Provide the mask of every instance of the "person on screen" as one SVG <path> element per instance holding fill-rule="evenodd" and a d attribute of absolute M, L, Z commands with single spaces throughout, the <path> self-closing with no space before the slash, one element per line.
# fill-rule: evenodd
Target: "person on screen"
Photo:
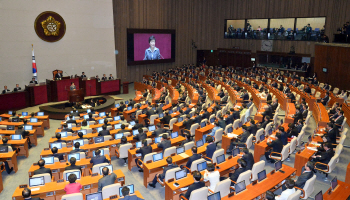
<path fill-rule="evenodd" d="M 70 91 L 76 90 L 76 86 L 75 86 L 74 82 L 71 82 L 70 90 L 72 90 Z"/>
<path fill-rule="evenodd" d="M 149 43 L 150 47 L 149 48 L 145 50 L 145 56 L 143 60 L 157 60 L 161 59 L 161 57 L 159 49 L 155 47 L 155 44 L 156 40 L 154 36 L 150 36 L 149 39 Z"/>

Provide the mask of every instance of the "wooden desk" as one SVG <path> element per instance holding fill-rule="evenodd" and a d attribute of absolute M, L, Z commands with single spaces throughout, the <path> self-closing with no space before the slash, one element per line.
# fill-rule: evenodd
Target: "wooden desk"
<path fill-rule="evenodd" d="M 123 115 L 125 120 L 130 121 L 131 121 L 131 117 L 130 116 L 137 111 L 137 108 L 134 108 L 128 111 L 123 111 Z M 143 105 L 139 108 L 142 110 L 147 108 L 149 106 L 147 105 Z M 117 114 L 113 115 L 114 116 Z"/>
<path fill-rule="evenodd" d="M 8 144 L 10 144 L 19 149 L 20 149 L 20 152 L 18 152 L 18 156 L 23 156 L 27 157 L 29 156 L 29 152 L 27 139 L 23 139 L 19 140 L 8 140 Z M 1 142 L 0 140 L 0 144 L 3 144 L 2 140 Z"/>
<path fill-rule="evenodd" d="M 29 138 L 31 142 L 31 144 L 35 145 L 36 147 L 37 145 L 37 134 L 36 136 L 37 130 L 34 129 L 34 130 L 29 131 Z M 0 133 L 1 135 L 10 136 L 15 134 L 15 130 L 0 130 Z"/>
<path fill-rule="evenodd" d="M 31 125 L 34 127 L 32 128 L 37 130 L 36 134 L 41 136 L 44 137 L 44 129 L 43 122 L 32 123 L 28 122 L 27 125 Z M 16 130 L 17 129 L 18 129 L 19 124 L 20 125 L 24 125 L 24 123 L 22 122 L 8 122 L 2 121 L 1 123 L 0 121 L 0 125 L 14 125 Z"/>
<path fill-rule="evenodd" d="M 350 108 L 346 102 L 342 104 L 342 109 L 344 112 L 344 117 L 347 117 L 345 118 L 350 119 Z M 350 127 L 350 120 L 347 120 L 346 122 Z"/>
<path fill-rule="evenodd" d="M 49 116 L 47 115 L 43 116 L 34 116 L 34 118 L 37 118 L 39 122 L 43 122 L 43 124 L 44 128 L 45 128 L 49 129 L 50 127 Z M 2 119 L 4 122 L 4 119 L 7 119 L 8 122 L 8 119 L 13 115 L 8 114 L 1 114 L 0 117 L 4 118 Z M 19 119 L 28 119 L 28 123 L 29 121 L 29 119 L 33 117 L 30 116 L 26 116 L 22 118 Z"/>
<path fill-rule="evenodd" d="M 331 194 L 328 194 L 328 189 L 323 195 L 323 200 L 343 200 L 347 199 L 350 195 L 350 185 L 341 181 L 338 180 L 338 185 L 335 190 L 334 192 L 333 190 Z"/>
<path fill-rule="evenodd" d="M 4 153 L 0 153 L 0 161 L 7 161 L 9 165 L 9 168 L 13 167 L 14 172 L 17 172 L 18 171 L 17 156 L 15 151 L 11 151 L 13 152 Z"/>
<path fill-rule="evenodd" d="M 208 134 L 214 127 L 214 125 L 210 124 L 208 125 L 204 126 L 206 127 L 196 129 L 195 132 L 195 141 L 201 140 L 202 139 L 204 134 Z"/>
<path fill-rule="evenodd" d="M 60 183 L 54 182 L 47 183 L 43 186 L 29 188 L 31 189 L 36 188 L 40 188 L 39 190 L 33 191 L 32 189 L 32 195 L 36 195 L 35 197 L 46 199 L 54 200 L 55 199 L 61 199 L 61 197 L 66 194 L 65 193 L 64 189 L 67 184 L 69 184 L 69 182 L 65 181 Z M 98 175 L 93 177 L 89 176 L 81 177 L 81 179 L 76 181 L 77 182 L 81 184 L 83 189 L 81 191 L 85 197 L 86 194 L 95 193 L 98 191 L 98 180 L 103 177 L 102 175 Z M 125 182 L 125 176 L 122 172 L 121 170 L 115 170 L 113 171 L 117 176 L 119 178 L 117 178 L 115 183 L 119 183 L 123 186 Z M 23 188 L 21 188 L 17 187 L 14 193 L 13 192 L 12 200 L 23 200 L 22 195 Z"/>
<path fill-rule="evenodd" d="M 144 198 L 139 191 L 135 191 L 134 195 L 135 195 L 140 198 L 143 199 L 144 199 Z M 121 199 L 118 194 L 118 198 L 115 200 L 117 200 Z M 107 199 L 103 199 L 106 200 L 111 200 L 109 198 L 105 198 Z M 119 192 L 119 191 L 118 190 L 118 192 Z"/>
<path fill-rule="evenodd" d="M 135 91 L 135 95 L 136 97 L 134 99 L 135 102 L 138 103 L 139 103 L 141 99 L 143 96 L 141 92 L 142 91 Z"/>
<path fill-rule="evenodd" d="M 296 112 L 295 104 L 293 103 L 287 103 L 287 108 L 285 118 L 284 123 L 294 123 L 294 119 L 293 117 Z"/>
<path fill-rule="evenodd" d="M 316 124 L 319 128 L 322 127 L 326 127 L 329 122 L 329 118 L 328 113 L 325 107 L 322 103 L 315 103 L 311 106 L 313 106 L 313 110 L 312 114 L 315 120 Z"/>

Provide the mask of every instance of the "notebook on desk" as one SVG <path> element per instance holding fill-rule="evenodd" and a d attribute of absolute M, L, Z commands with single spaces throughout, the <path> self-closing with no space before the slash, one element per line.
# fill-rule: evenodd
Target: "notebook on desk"
<path fill-rule="evenodd" d="M 180 154 L 179 155 L 184 158 L 188 158 L 190 156 L 185 153 L 182 153 Z"/>

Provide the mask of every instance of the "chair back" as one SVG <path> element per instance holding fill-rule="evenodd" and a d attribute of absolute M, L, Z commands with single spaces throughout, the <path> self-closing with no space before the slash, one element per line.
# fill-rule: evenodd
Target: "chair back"
<path fill-rule="evenodd" d="M 240 118 L 240 120 L 242 124 L 243 125 L 246 121 L 246 116 L 244 115 L 243 114 Z M 247 112 L 247 111 L 246 110 L 246 112 Z"/>
<path fill-rule="evenodd" d="M 303 138 L 305 134 L 306 133 L 302 130 L 299 134 L 297 138 L 297 146 L 300 146 L 302 143 L 302 138 Z"/>
<path fill-rule="evenodd" d="M 150 125 L 154 125 L 154 120 L 160 116 L 157 114 L 153 114 L 155 115 L 151 115 L 150 118 Z"/>
<path fill-rule="evenodd" d="M 290 144 L 289 142 L 288 144 L 284 146 L 281 153 L 282 155 L 281 161 L 283 161 L 288 158 L 289 154 Z"/>
<path fill-rule="evenodd" d="M 345 137 L 348 131 L 348 128 L 346 128 L 342 130 L 340 135 L 342 136 L 345 135 Z"/>
<path fill-rule="evenodd" d="M 104 137 L 104 141 L 109 141 L 107 140 L 112 139 L 112 136 L 110 135 L 105 135 Z"/>
<path fill-rule="evenodd" d="M 291 140 L 290 145 L 289 155 L 290 154 L 291 154 L 295 151 L 297 144 L 297 137 L 295 137 Z"/>
<path fill-rule="evenodd" d="M 267 124 L 265 128 L 265 135 L 267 135 L 269 131 L 270 130 L 273 123 L 274 122 L 271 122 Z"/>
<path fill-rule="evenodd" d="M 51 175 L 48 173 L 42 173 L 44 174 L 33 175 L 32 178 L 43 177 L 44 179 L 44 183 L 47 184 L 45 183 L 50 183 L 51 181 Z"/>
<path fill-rule="evenodd" d="M 217 163 L 217 157 L 222 155 L 225 154 L 224 149 L 220 148 L 221 149 L 215 150 L 215 152 L 213 154 L 212 158 L 212 162 L 215 163 Z"/>
<path fill-rule="evenodd" d="M 222 139 L 223 129 L 221 128 L 217 130 L 216 130 L 214 135 L 215 141 L 215 143 L 217 143 L 221 141 L 222 141 Z"/>
<path fill-rule="evenodd" d="M 260 141 L 260 136 L 264 134 L 264 130 L 265 129 L 261 128 L 256 132 L 256 137 L 255 135 L 256 139 L 256 142 Z"/>
<path fill-rule="evenodd" d="M 202 188 L 194 190 L 191 194 L 189 200 L 195 200 L 202 199 L 206 199 L 208 195 L 208 188 L 206 187 L 202 187 Z"/>
<path fill-rule="evenodd" d="M 251 171 L 252 175 L 251 181 L 257 180 L 258 176 L 256 175 L 263 170 L 264 170 L 265 165 L 265 161 L 263 160 L 260 161 L 254 164 Z"/>
<path fill-rule="evenodd" d="M 171 154 L 176 154 L 176 147 L 174 146 L 175 147 L 170 147 L 166 149 L 165 148 L 164 154 L 164 158 L 171 156 Z"/>
<path fill-rule="evenodd" d="M 94 165 L 92 168 L 92 174 L 96 173 L 100 174 L 100 167 L 102 167 L 110 164 L 108 163 L 102 163 L 100 164 Z"/>
<path fill-rule="evenodd" d="M 181 170 L 181 169 L 180 167 L 176 167 L 176 168 L 171 169 L 167 171 L 165 175 L 164 180 L 166 182 L 170 179 L 174 178 L 175 180 L 175 172 Z"/>
<path fill-rule="evenodd" d="M 153 162 L 153 155 L 154 155 L 158 152 L 151 152 L 153 153 L 146 154 L 144 157 L 144 158 L 143 162 L 146 163 L 148 161 L 152 160 Z"/>
<path fill-rule="evenodd" d="M 195 134 L 195 130 L 199 127 L 199 124 L 197 123 L 193 124 L 192 123 L 190 130 L 191 137 L 192 136 L 196 135 Z"/>
<path fill-rule="evenodd" d="M 83 198 L 83 194 L 81 193 L 76 193 L 72 194 L 64 195 L 61 197 L 61 200 L 84 200 Z"/>
<path fill-rule="evenodd" d="M 334 169 L 336 164 L 337 159 L 338 161 L 339 155 L 340 154 L 334 154 L 334 155 L 331 159 L 329 163 L 328 162 L 329 169 L 327 173 L 331 173 Z"/>
<path fill-rule="evenodd" d="M 238 177 L 236 182 L 238 183 L 244 180 L 246 185 L 249 185 L 250 183 L 250 179 L 252 172 L 251 170 L 248 170 L 244 172 L 239 175 L 239 177 Z"/>
<path fill-rule="evenodd" d="M 119 189 L 121 186 L 121 184 L 120 183 L 116 183 L 111 185 L 105 186 L 102 188 L 102 198 L 105 199 L 109 199 L 109 197 L 115 195 L 119 195 Z"/>
<path fill-rule="evenodd" d="M 119 150 L 119 158 L 127 158 L 128 156 L 128 151 L 132 146 L 132 144 L 130 143 L 126 143 L 128 144 L 124 144 L 120 145 Z"/>
<path fill-rule="evenodd" d="M 346 138 L 346 135 L 342 135 L 339 141 L 340 142 L 338 143 L 343 145 Z"/>
<path fill-rule="evenodd" d="M 303 189 L 305 192 L 304 196 L 305 195 L 306 196 L 302 199 L 308 199 L 308 198 L 314 191 L 314 184 L 316 180 L 316 176 L 314 173 L 314 176 L 308 180 L 306 182 Z"/>
<path fill-rule="evenodd" d="M 237 120 L 234 120 L 234 122 L 232 126 L 233 129 L 235 129 L 239 127 L 240 120 L 239 119 L 235 119 Z"/>
<path fill-rule="evenodd" d="M 301 195 L 301 191 L 299 190 L 297 190 L 286 199 L 288 200 L 299 200 L 299 198 Z"/>
<path fill-rule="evenodd" d="M 227 133 L 228 129 L 232 127 L 232 124 L 228 124 L 225 128 L 224 132 Z"/>
<path fill-rule="evenodd" d="M 247 148 L 250 149 L 252 145 L 253 135 L 254 134 L 249 134 L 251 135 L 247 138 L 246 143 L 245 143 Z"/>
<path fill-rule="evenodd" d="M 138 115 L 142 114 L 142 110 L 137 110 L 139 111 L 136 111 L 135 117 L 138 118 Z"/>
<path fill-rule="evenodd" d="M 177 122 L 177 118 L 174 118 L 170 120 L 169 125 L 169 130 L 172 130 L 173 128 L 173 124 Z"/>
<path fill-rule="evenodd" d="M 193 141 L 191 142 L 189 142 L 185 144 L 184 143 L 185 151 L 192 148 L 195 144 Z"/>
<path fill-rule="evenodd" d="M 198 159 L 192 162 L 190 170 L 191 170 L 191 172 L 199 170 L 197 168 L 197 164 L 204 162 L 206 161 L 202 158 L 200 159 Z"/>
<path fill-rule="evenodd" d="M 230 190 L 231 180 L 228 178 L 224 180 L 217 183 L 214 191 L 215 193 L 220 192 L 220 196 L 223 197 L 228 196 L 229 192 L 230 194 Z"/>

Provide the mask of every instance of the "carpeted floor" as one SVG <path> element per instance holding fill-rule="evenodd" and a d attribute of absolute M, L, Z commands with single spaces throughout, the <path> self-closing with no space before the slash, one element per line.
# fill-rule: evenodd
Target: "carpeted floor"
<path fill-rule="evenodd" d="M 59 127 L 60 121 L 58 120 L 50 120 L 50 124 L 51 128 L 49 130 L 45 130 L 45 137 L 38 137 L 38 146 L 34 147 L 30 150 L 28 158 L 22 157 L 18 157 L 18 164 L 19 169 L 17 173 L 12 172 L 9 176 L 6 172 L 2 172 L 4 187 L 4 189 L 0 195 L 1 200 L 10 200 L 16 187 L 22 184 L 28 184 L 28 170 L 32 164 L 38 161 L 40 153 L 43 149 L 49 147 L 48 142 L 50 137 L 54 136 L 55 129 Z M 162 200 L 165 196 L 165 190 L 158 183 L 156 189 L 143 187 L 143 173 L 138 172 L 137 168 L 133 168 L 130 172 L 128 168 L 123 166 L 123 161 L 116 158 L 112 158 L 112 164 L 115 169 L 121 169 L 125 175 L 126 179 L 126 184 L 135 184 L 135 190 L 139 190 L 146 200 Z M 335 169 L 330 175 L 329 179 L 330 179 L 337 175 L 338 180 L 345 181 L 346 168 L 350 160 L 346 155 L 350 153 L 350 148 L 345 148 L 340 156 L 340 160 Z M 324 192 L 330 187 L 330 183 L 323 181 L 324 174 L 317 173 L 317 180 L 316 180 L 314 193 L 311 195 L 312 197 L 321 190 Z M 135 92 L 133 88 L 133 84 L 129 84 L 129 94 L 113 95 L 117 100 L 121 99 L 126 100 L 135 97 Z M 315 121 L 311 118 L 311 122 L 306 130 L 306 134 L 303 141 L 306 141 L 308 136 L 312 133 L 316 126 Z M 290 156 L 290 161 L 285 161 L 284 164 L 293 167 L 295 155 L 294 154 Z M 28 112 L 34 112 L 38 111 L 38 106 L 22 109 Z M 267 163 L 265 168 L 268 173 L 273 169 L 273 164 Z M 348 147 L 350 143 L 347 138 L 344 145 Z M 284 118 L 284 112 L 279 112 L 280 118 Z M 253 154 L 254 150 L 254 146 L 250 150 Z M 276 194 L 280 194 L 282 192 L 277 190 Z M 253 116 L 256 112 L 256 108 L 252 113 Z M 266 158 L 262 157 L 260 158 L 264 160 Z"/>

